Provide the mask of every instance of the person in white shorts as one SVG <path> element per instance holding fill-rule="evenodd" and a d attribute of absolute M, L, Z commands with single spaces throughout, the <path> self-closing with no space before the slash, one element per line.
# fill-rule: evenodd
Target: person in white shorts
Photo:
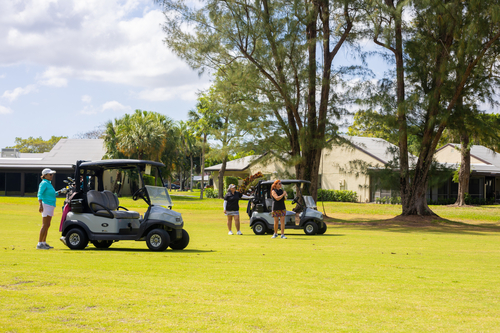
<path fill-rule="evenodd" d="M 56 197 L 59 193 L 54 188 L 51 182 L 56 171 L 47 168 L 42 171 L 42 180 L 39 186 L 38 194 L 37 195 L 39 203 L 39 212 L 42 213 L 42 227 L 40 231 L 39 240 L 36 249 L 52 249 L 53 247 L 47 244 L 46 240 L 52 217 L 54 216 L 54 212 L 56 205 Z"/>

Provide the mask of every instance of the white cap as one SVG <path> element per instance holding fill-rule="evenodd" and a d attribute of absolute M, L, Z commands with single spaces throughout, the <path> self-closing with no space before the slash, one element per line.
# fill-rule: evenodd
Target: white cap
<path fill-rule="evenodd" d="M 230 184 L 228 188 L 229 191 L 231 188 L 235 188 L 236 186 L 234 184 Z"/>
<path fill-rule="evenodd" d="M 57 171 L 51 170 L 50 168 L 46 168 L 42 170 L 42 175 L 53 174 L 57 173 L 55 172 Z"/>

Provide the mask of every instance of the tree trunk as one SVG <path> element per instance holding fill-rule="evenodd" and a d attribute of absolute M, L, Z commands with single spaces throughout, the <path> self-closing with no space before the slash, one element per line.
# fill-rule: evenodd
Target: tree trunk
<path fill-rule="evenodd" d="M 227 157 L 228 156 L 224 157 L 222 165 L 220 171 L 219 169 L 218 185 L 219 189 L 218 194 L 218 198 L 220 199 L 224 198 L 225 193 L 224 184 L 224 175 L 226 168 L 227 161 Z"/>
<path fill-rule="evenodd" d="M 395 46 L 394 53 L 396 62 L 397 106 L 397 116 L 399 126 L 398 130 L 399 138 L 398 142 L 399 154 L 400 180 L 400 193 L 402 205 L 404 207 L 410 207 L 408 192 L 409 192 L 408 186 L 409 172 L 408 145 L 407 140 L 407 123 L 405 101 L 404 61 L 403 54 L 402 21 L 402 13 L 399 9 L 395 14 Z M 386 4 L 396 9 L 392 0 L 386 0 Z"/>
<path fill-rule="evenodd" d="M 205 155 L 205 150 L 206 138 L 207 138 L 206 134 L 204 134 L 204 138 L 202 148 L 201 167 L 201 184 L 200 199 L 203 199 L 204 189 L 204 173 Z"/>
<path fill-rule="evenodd" d="M 113 187 L 113 193 L 119 193 L 120 185 L 121 185 L 122 173 L 120 170 L 117 171 L 116 180 Z"/>
<path fill-rule="evenodd" d="M 467 131 L 462 131 L 460 136 L 461 150 L 461 161 L 459 175 L 459 179 L 458 194 L 457 201 L 454 203 L 459 206 L 463 206 L 466 205 L 465 198 L 465 194 L 469 192 L 470 166 L 470 161 L 471 159 L 469 143 L 470 141 L 470 137 Z"/>
<path fill-rule="evenodd" d="M 415 170 L 415 175 L 413 179 L 412 178 L 413 184 L 409 192 L 408 199 L 408 205 L 401 215 L 406 216 L 412 215 L 429 216 L 433 216 L 438 217 L 429 207 L 427 204 L 427 196 L 426 198 L 427 186 L 429 177 L 428 172 L 430 170 L 425 171 L 425 168 L 418 168 L 418 170 Z"/>
<path fill-rule="evenodd" d="M 191 153 L 190 160 L 191 164 L 190 173 L 190 191 L 193 192 L 193 157 Z"/>

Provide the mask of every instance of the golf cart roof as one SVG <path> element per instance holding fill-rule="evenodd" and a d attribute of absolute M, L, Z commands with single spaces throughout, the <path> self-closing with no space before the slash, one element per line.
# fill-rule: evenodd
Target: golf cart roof
<path fill-rule="evenodd" d="M 109 160 L 92 161 L 82 162 L 79 167 L 87 169 L 135 169 L 138 165 L 141 166 L 150 165 L 160 167 L 166 166 L 162 163 L 153 161 L 142 160 L 124 159 L 111 159 Z"/>
<path fill-rule="evenodd" d="M 304 183 L 306 184 L 310 184 L 310 181 L 303 180 L 299 180 L 290 179 L 286 180 L 281 180 L 281 182 L 283 185 L 296 184 L 300 184 Z M 275 182 L 271 180 L 272 181 L 263 181 L 259 184 L 264 185 L 271 185 Z"/>

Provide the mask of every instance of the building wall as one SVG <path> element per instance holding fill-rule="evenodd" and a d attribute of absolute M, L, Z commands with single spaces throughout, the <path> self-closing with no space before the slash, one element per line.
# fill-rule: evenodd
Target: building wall
<path fill-rule="evenodd" d="M 0 196 L 28 196 L 33 197 L 37 195 L 39 183 L 41 182 L 41 169 L 4 169 L 0 170 Z M 68 176 L 72 178 L 74 174 L 73 170 L 57 169 L 53 168 L 57 171 L 52 181 L 53 186 L 57 191 L 67 186 L 63 182 Z"/>
<path fill-rule="evenodd" d="M 346 147 L 333 147 L 330 149 L 324 149 L 323 152 L 319 170 L 320 178 L 320 186 L 322 189 L 337 190 L 346 190 L 358 192 L 358 202 L 369 202 L 374 200 L 370 196 L 370 180 L 368 176 L 361 173 L 357 161 L 364 163 L 369 163 L 373 167 L 383 167 L 382 163 L 376 159 L 357 149 Z"/>
<path fill-rule="evenodd" d="M 378 160 L 359 150 L 345 147 L 334 147 L 330 149 L 323 150 L 322 159 L 319 170 L 320 188 L 331 190 L 348 190 L 357 192 L 359 202 L 369 202 L 374 200 L 370 195 L 370 180 L 368 176 L 358 172 L 349 162 L 358 161 L 369 164 L 373 167 L 383 167 L 383 164 Z M 276 161 L 269 163 L 255 163 L 243 171 L 226 171 L 224 176 L 232 176 L 245 178 L 260 171 L 272 179 L 278 178 L 287 173 L 293 178 L 296 170 L 292 167 L 286 167 L 281 162 Z M 214 188 L 218 189 L 218 172 L 212 172 L 212 178 L 214 182 Z"/>
<path fill-rule="evenodd" d="M 248 169 L 244 171 L 228 171 L 224 172 L 224 177 L 230 176 L 235 177 L 244 178 L 248 177 L 249 173 L 248 174 Z M 217 171 L 214 172 L 213 171 L 210 177 L 213 181 L 214 187 L 214 189 L 219 190 L 218 182 L 219 172 Z"/>
<path fill-rule="evenodd" d="M 284 179 L 287 178 L 295 178 L 295 168 L 286 166 L 281 162 L 274 160 L 272 160 L 265 163 L 261 162 L 258 162 L 252 165 L 248 168 L 248 172 L 247 176 L 252 175 L 260 171 L 263 174 L 267 176 L 270 180 L 274 179 L 278 179 L 280 177 Z"/>
<path fill-rule="evenodd" d="M 452 164 L 453 163 L 460 164 L 461 162 L 461 151 L 456 149 L 452 146 L 448 146 L 436 152 L 434 156 L 437 162 L 444 163 L 448 163 Z M 478 160 L 478 159 L 471 156 L 471 164 L 486 164 L 482 161 Z"/>

